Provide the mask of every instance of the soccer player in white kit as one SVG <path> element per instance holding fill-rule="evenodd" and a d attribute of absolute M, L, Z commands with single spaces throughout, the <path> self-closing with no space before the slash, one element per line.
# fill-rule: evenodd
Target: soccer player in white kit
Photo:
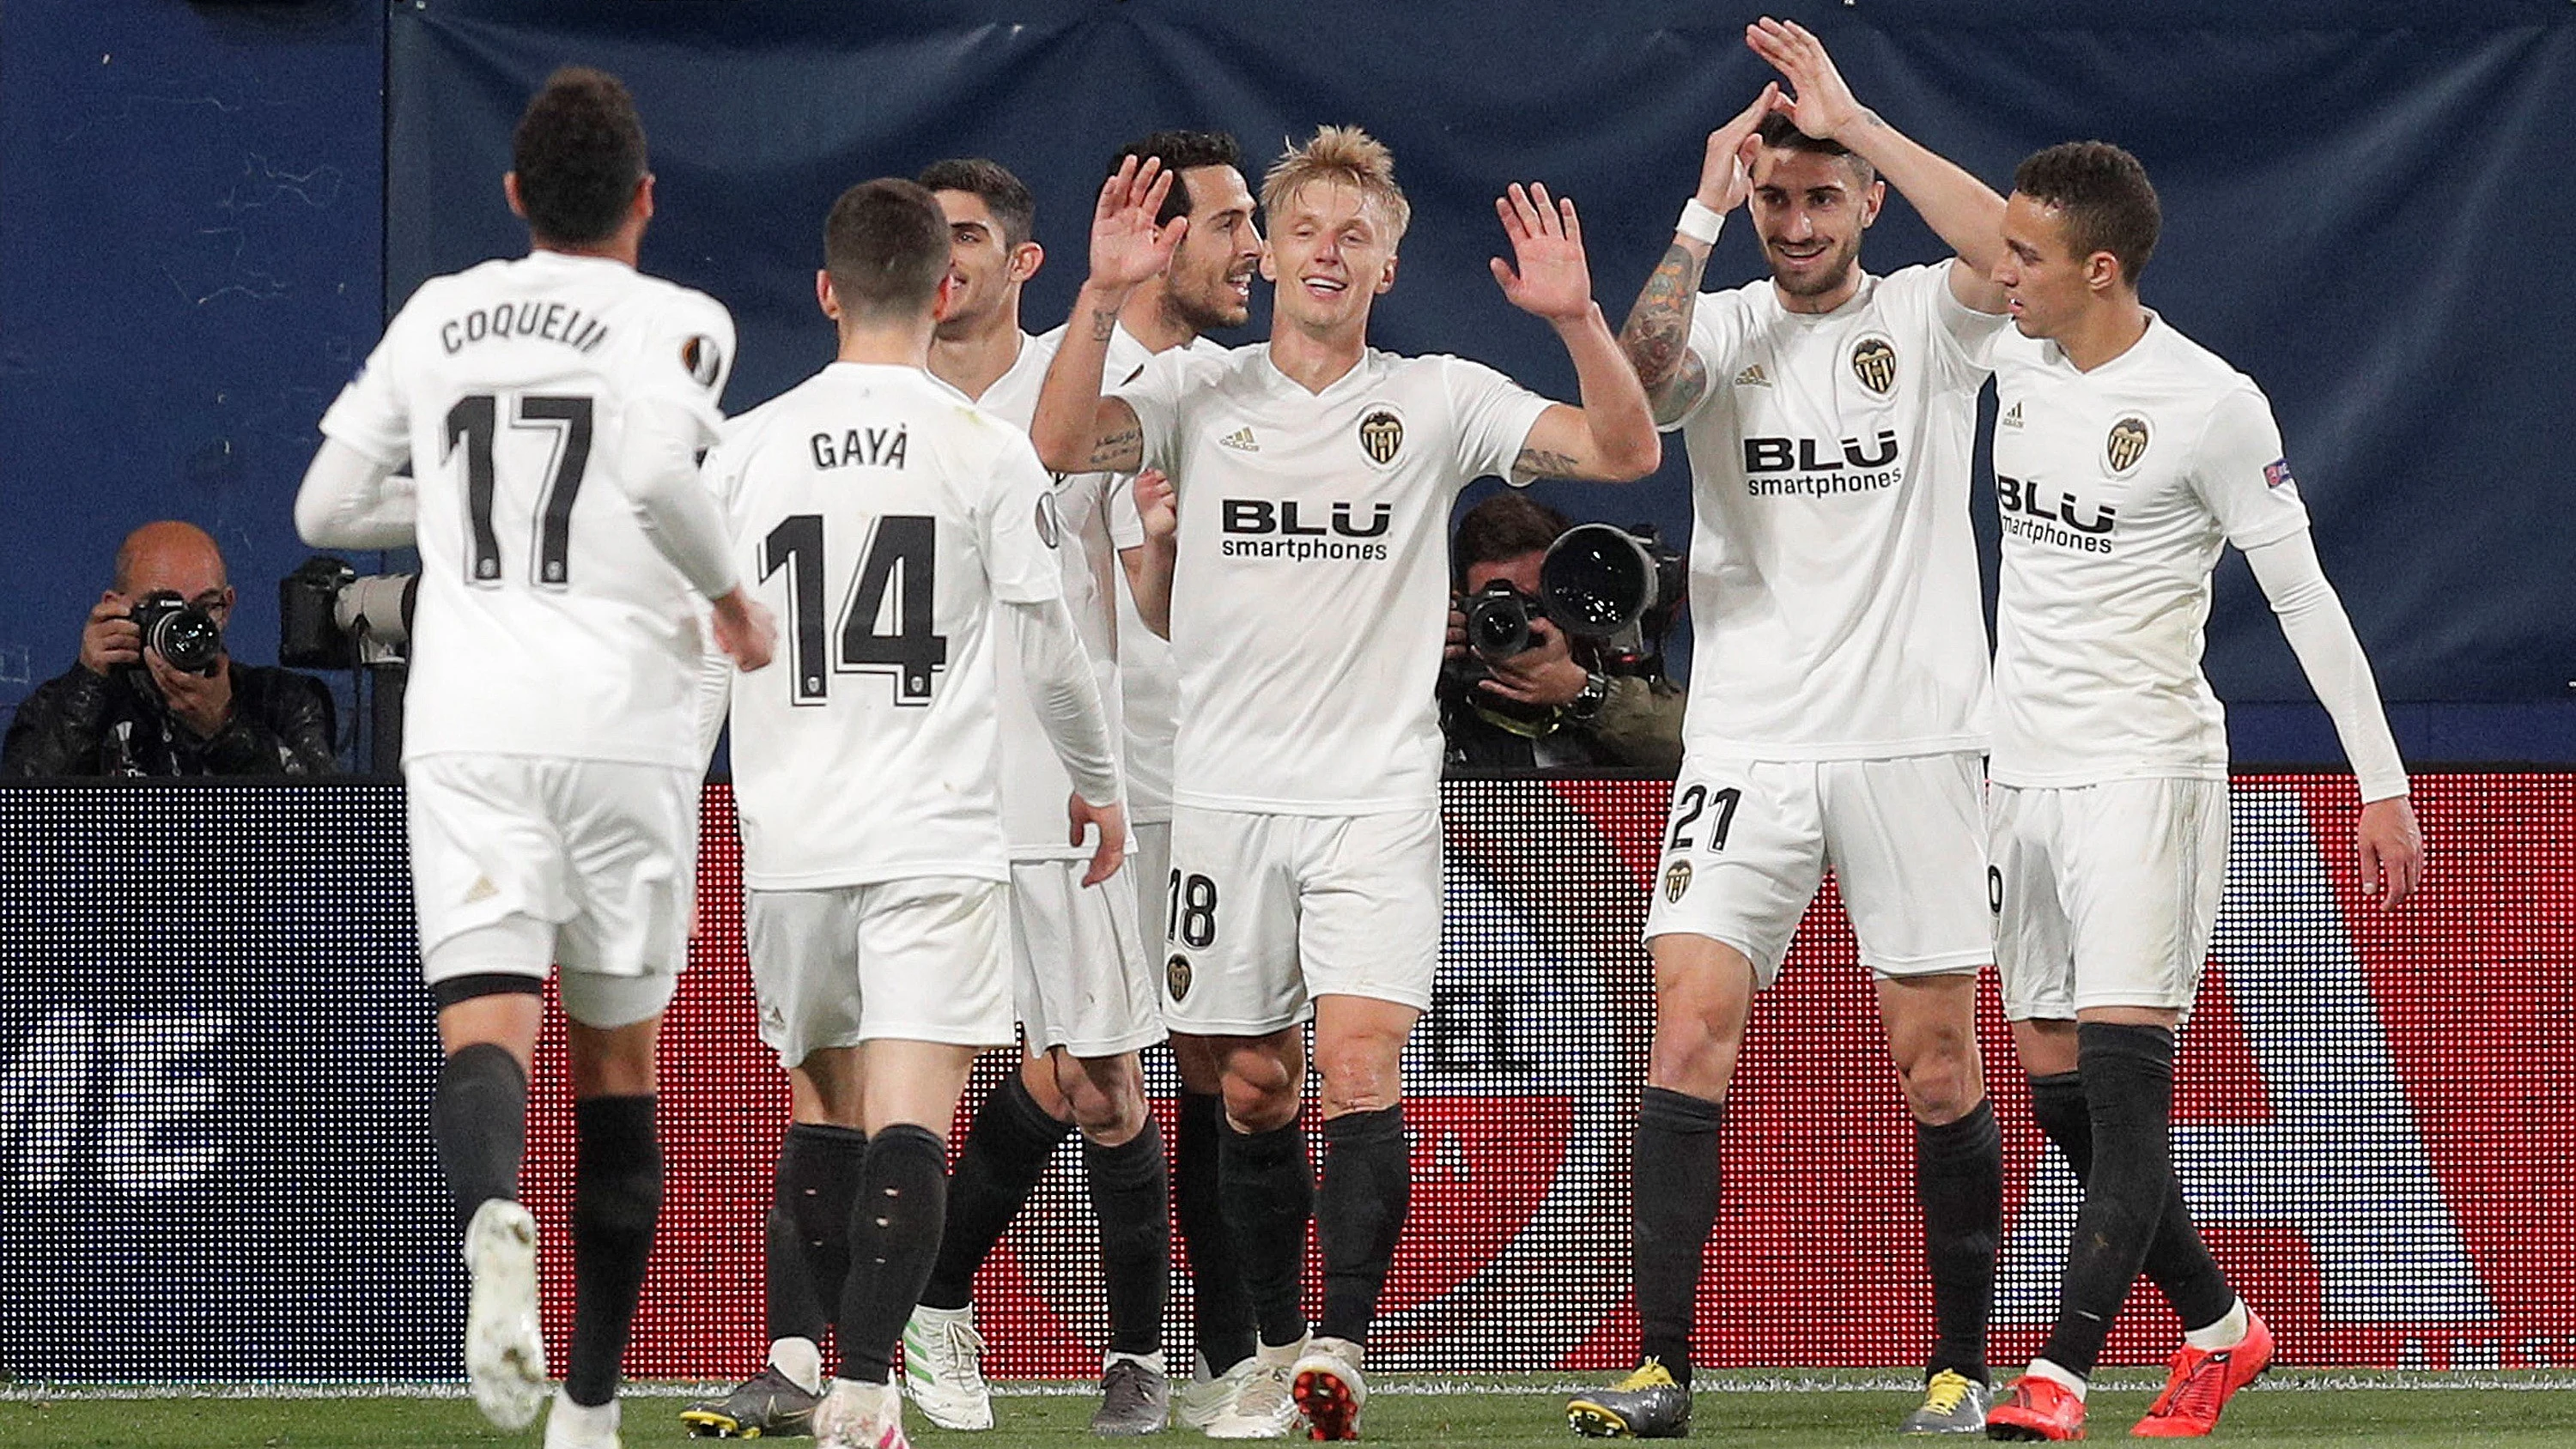
<path fill-rule="evenodd" d="M 1569 1402 L 1571 1424 L 1591 1436 L 1668 1437 L 1688 1431 L 1695 1292 L 1719 1204 L 1721 1114 L 1755 994 L 1771 984 L 1829 863 L 1875 986 L 1887 1042 L 1915 1128 L 1915 1167 L 1936 1328 L 1922 1401 L 1900 1426 L 1908 1433 L 1976 1433 L 1989 1396 L 1985 1347 L 2002 1217 L 2002 1140 L 1984 1088 L 1974 1017 L 1978 974 L 1993 957 L 1979 818 L 1988 667 L 1968 499 L 1975 411 L 1986 344 L 2005 324 L 2001 291 L 1984 274 L 2000 254 L 2000 196 L 1861 107 L 1811 33 L 1764 20 L 1746 38 L 1792 84 L 1794 99 L 1774 86 L 1708 140 L 1699 188 L 1622 333 L 1664 424 L 1683 428 L 1693 469 L 1695 530 L 1690 555 L 1695 650 L 1684 749 L 1645 930 L 1655 966 L 1657 1018 L 1633 1151 L 1634 1282 L 1641 1327 L 1640 1367 L 1623 1382 Z M 1958 257 L 1874 277 L 1859 267 L 1859 246 L 1885 195 L 1891 179 Z M 1746 201 L 1771 275 L 1731 291 L 1694 295 L 1721 217 Z"/>
<path fill-rule="evenodd" d="M 1183 227 L 1155 225 L 1168 183 L 1154 163 L 1126 166 L 1104 187 L 1092 234 L 1091 272 L 1048 377 L 1033 435 L 1058 468 L 1158 469 L 1170 483 L 1137 491 L 1150 533 L 1140 605 L 1150 625 L 1169 628 L 1182 677 L 1164 1005 L 1175 1036 L 1203 1039 L 1221 1057 L 1228 1122 L 1220 1159 L 1222 1206 L 1259 1320 L 1257 1364 L 1209 1431 L 1214 1437 L 1285 1437 L 1302 1412 L 1316 1438 L 1353 1438 L 1364 1401 L 1361 1349 L 1404 1218 L 1410 1167 L 1400 1105 L 1400 1049 L 1431 996 L 1441 918 L 1440 747 L 1433 693 L 1448 609 L 1445 518 L 1459 488 L 1481 474 L 1628 480 L 1651 471 L 1661 456 L 1644 396 L 1593 300 L 1573 207 L 1517 185 L 1497 203 L 1519 264 L 1492 263 L 1509 300 L 1555 327 L 1575 364 L 1585 406 L 1554 405 L 1481 365 L 1450 357 L 1397 358 L 1366 346 L 1372 300 L 1391 285 L 1409 212 L 1385 148 L 1356 129 L 1326 127 L 1273 166 L 1262 188 L 1276 306 L 1270 342 L 1208 356 L 1162 353 L 1134 383 L 1100 396 L 1101 364 L 1127 294 L 1162 268 Z M 1313 1014 L 1327 1148 L 1319 1195 L 1297 1122 L 1305 1064 L 1300 1022 Z M 1311 1339 L 1298 1292 L 1310 1218 L 1325 1259 L 1325 1311 Z"/>
<path fill-rule="evenodd" d="M 695 452 L 713 439 L 734 336 L 729 314 L 710 297 L 637 273 L 637 251 L 654 203 L 642 129 L 624 87 L 603 72 L 568 68 L 552 77 L 519 121 L 506 195 L 531 229 L 531 254 L 424 282 L 320 423 L 325 440 L 297 500 L 298 531 L 317 547 L 419 546 L 421 569 L 404 743 L 408 830 L 425 974 L 438 1005 L 442 1051 L 432 1132 L 457 1205 L 473 1279 L 465 1357 L 477 1403 L 505 1429 L 526 1424 L 541 1402 L 547 1368 L 537 1319 L 535 1222 L 515 1200 L 527 1091 L 549 966 L 559 965 L 579 1146 L 574 1191 L 575 1322 L 568 1374 L 545 1430 L 548 1449 L 596 1449 L 617 1444 L 616 1380 L 661 1198 L 661 1160 L 654 1132 L 655 1050 L 660 1018 L 687 958 L 701 769 L 691 698 L 703 647 L 693 592 L 714 600 L 715 643 L 748 670 L 767 660 L 771 622 L 738 585 L 717 509 L 696 481 Z M 388 486 L 407 457 L 414 485 Z"/>
<path fill-rule="evenodd" d="M 2118 147 L 2089 141 L 2048 148 L 2021 164 L 2003 221 L 2005 254 L 1994 270 L 2018 328 L 1994 346 L 1999 412 L 1994 449 L 2002 543 L 1988 819 L 2002 995 L 2042 1123 L 2085 1183 L 2053 1330 L 2041 1354 L 1990 1415 L 1990 1437 L 2054 1441 L 2084 1437 L 2084 1385 L 2141 1264 L 2156 1275 L 2187 1331 L 2164 1388 L 2133 1435 L 2195 1438 L 2211 1431 L 2227 1398 L 2269 1365 L 2272 1335 L 2232 1291 L 2194 1232 L 2174 1174 L 2170 1143 L 2175 1033 L 2193 1003 L 2223 891 L 2229 831 L 2225 716 L 2200 668 L 2212 570 L 2226 545 L 2241 549 L 2354 766 L 2362 805 L 2354 843 L 2362 887 L 2395 909 L 2419 884 L 2423 850 L 2401 762 L 2361 646 L 2318 562 L 2271 408 L 2257 385 L 2141 304 L 2137 284 L 2160 232 L 2159 203 L 2141 165 Z"/>
<path fill-rule="evenodd" d="M 866 1135 L 844 1203 L 847 1273 L 837 1287 L 838 1377 L 813 1415 L 822 1445 L 891 1449 L 903 1442 L 890 1358 L 939 1251 L 946 1185 L 944 1141 L 977 1052 L 1013 1039 L 1009 855 L 1000 769 L 1003 677 L 1013 674 L 1070 781 L 1070 838 L 1098 832 L 1076 889 L 1102 888 L 1120 866 L 1126 838 L 1112 727 L 1065 593 L 1056 498 L 1021 429 L 970 404 L 925 370 L 938 317 L 952 296 L 950 219 L 917 183 L 882 179 L 850 188 L 830 213 L 818 299 L 840 326 L 838 362 L 730 427 L 704 469 L 729 518 L 739 559 L 786 616 L 791 677 L 738 682 L 732 693 L 733 757 L 747 891 L 746 927 L 765 1040 L 808 1079 L 830 1124 Z M 829 1238 L 828 1226 L 800 1223 L 803 1237 Z"/>

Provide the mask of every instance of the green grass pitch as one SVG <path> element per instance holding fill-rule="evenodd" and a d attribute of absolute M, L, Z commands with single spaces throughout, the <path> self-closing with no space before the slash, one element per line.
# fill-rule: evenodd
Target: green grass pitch
<path fill-rule="evenodd" d="M 538 1430 L 509 1435 L 490 1428 L 468 1402 L 455 1395 L 314 1397 L 316 1391 L 229 1389 L 196 1396 L 109 1397 L 115 1390 L 67 1388 L 51 1392 L 21 1383 L 0 1389 L 0 1444 L 14 1449 L 469 1449 L 540 1444 Z M 2215 1443 L 2269 1446 L 2576 1446 L 2576 1379 L 2565 1377 L 2398 1375 L 2283 1371 L 2233 1401 Z M 1885 1373 L 1704 1374 L 1691 1439 L 1698 1445 L 1829 1446 L 1901 1442 L 1890 1428 L 1912 1403 Z M 1574 1441 L 1560 1414 L 1566 1376 L 1390 1379 L 1372 1397 L 1362 1429 L 1368 1439 L 1394 1444 L 1564 1449 Z M 1069 1388 L 1052 1392 L 1007 1389 L 996 1404 L 998 1429 L 978 1435 L 944 1433 L 907 1416 L 916 1443 L 988 1449 L 1096 1443 L 1085 1430 L 1091 1399 Z M 627 1398 L 624 1441 L 628 1449 L 693 1444 L 676 1420 L 685 1398 L 669 1386 L 642 1386 Z M 2092 1401 L 2093 1439 L 2122 1439 L 2151 1396 L 2152 1378 L 2124 1372 L 2097 1388 Z M 1153 1443 L 1204 1442 L 1184 1431 Z"/>

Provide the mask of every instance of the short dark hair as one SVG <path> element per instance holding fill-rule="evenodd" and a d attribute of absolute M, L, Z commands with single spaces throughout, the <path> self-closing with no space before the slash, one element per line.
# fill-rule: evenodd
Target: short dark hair
<path fill-rule="evenodd" d="M 1183 171 L 1199 167 L 1221 165 L 1241 170 L 1242 151 L 1235 137 L 1225 132 L 1172 130 L 1155 132 L 1126 145 L 1111 158 L 1106 175 L 1114 175 L 1127 159 L 1157 159 L 1174 180 L 1156 219 L 1160 225 L 1190 213 L 1192 205 Z"/>
<path fill-rule="evenodd" d="M 1811 136 L 1800 130 L 1789 116 L 1775 112 L 1764 118 L 1756 130 L 1763 147 L 1841 158 L 1856 175 L 1860 187 L 1865 189 L 1878 178 L 1873 164 L 1837 141 Z"/>
<path fill-rule="evenodd" d="M 520 204 L 533 234 L 547 241 L 573 245 L 597 244 L 615 234 L 625 222 L 647 167 L 646 138 L 631 95 L 619 79 L 599 69 L 566 66 L 553 73 L 524 111 L 513 134 L 513 162 Z"/>
<path fill-rule="evenodd" d="M 2023 160 L 2015 173 L 2014 190 L 2062 214 L 2068 242 L 2077 259 L 2108 251 L 2120 265 L 2124 279 L 2134 288 L 2151 258 L 2160 233 L 2162 210 L 2142 163 L 2123 148 L 2098 140 L 2053 145 Z"/>
<path fill-rule="evenodd" d="M 978 196 L 999 225 L 1006 246 L 1015 247 L 1032 240 L 1036 201 L 1028 187 L 1007 168 L 987 158 L 954 158 L 934 162 L 915 177 L 918 184 L 931 192 L 952 191 Z"/>
<path fill-rule="evenodd" d="M 898 178 L 880 178 L 853 185 L 838 198 L 828 217 L 825 232 L 825 265 L 845 317 L 860 323 L 908 320 L 926 315 L 950 266 L 949 224 L 929 191 L 915 182 Z"/>
<path fill-rule="evenodd" d="M 1532 552 L 1543 552 L 1573 525 L 1566 516 L 1515 489 L 1496 494 L 1470 509 L 1458 523 L 1453 549 L 1454 568 L 1461 579 L 1474 564 L 1500 562 Z"/>

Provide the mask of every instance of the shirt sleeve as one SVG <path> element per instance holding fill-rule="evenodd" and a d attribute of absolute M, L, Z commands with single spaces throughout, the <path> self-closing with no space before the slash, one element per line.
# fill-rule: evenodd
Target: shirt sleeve
<path fill-rule="evenodd" d="M 1948 387 L 1975 388 L 1993 371 L 1993 350 L 1998 332 L 2012 324 L 2009 314 L 1987 314 L 1965 306 L 1951 291 L 1949 277 L 1954 261 L 1933 265 L 1909 267 L 1889 277 L 1883 285 L 1902 288 L 1911 311 L 1922 320 L 1921 332 L 1930 349 L 1936 377 Z"/>
<path fill-rule="evenodd" d="M 720 407 L 735 353 L 735 330 L 729 312 L 714 299 L 687 289 L 674 289 L 670 304 L 659 310 L 627 377 L 620 380 L 630 429 L 646 428 L 666 434 L 694 454 L 714 444 L 725 423 Z"/>
<path fill-rule="evenodd" d="M 395 316 L 357 374 L 343 389 L 322 417 L 318 429 L 325 436 L 389 471 L 406 462 L 411 450 L 409 399 L 401 368 L 402 347 L 411 330 L 407 324 L 420 304 L 420 292 Z"/>
<path fill-rule="evenodd" d="M 2356 775 L 2364 804 L 2409 793 L 2406 771 L 2385 715 L 2365 653 L 2337 595 L 2324 574 L 2307 531 L 2302 529 L 2245 550 L 2248 563 L 2320 702 L 2325 706 Z"/>
<path fill-rule="evenodd" d="M 1174 348 L 1154 355 L 1134 377 L 1104 394 L 1122 399 L 1136 413 L 1142 434 L 1142 466 L 1159 469 L 1176 478 L 1174 463 L 1182 400 L 1187 390 L 1190 357 L 1185 349 Z"/>
<path fill-rule="evenodd" d="M 1056 508 L 1050 476 L 1024 436 L 996 422 L 995 429 L 1003 444 L 997 449 L 978 542 L 994 597 L 1004 603 L 1037 603 L 1063 597 L 1062 565 L 1057 551 L 1064 543 L 1064 527 Z"/>
<path fill-rule="evenodd" d="M 1445 358 L 1445 370 L 1455 427 L 1457 476 L 1460 483 L 1488 475 L 1499 476 L 1515 486 L 1526 485 L 1532 477 L 1514 470 L 1532 427 L 1553 403 L 1484 364 L 1457 358 Z"/>
<path fill-rule="evenodd" d="M 2307 528 L 2309 519 L 2283 453 L 2280 436 L 2267 401 L 2249 382 L 2222 397 L 2208 419 L 2191 465 L 2190 484 L 2218 522 L 2227 540 L 2241 550 L 2249 550 Z"/>

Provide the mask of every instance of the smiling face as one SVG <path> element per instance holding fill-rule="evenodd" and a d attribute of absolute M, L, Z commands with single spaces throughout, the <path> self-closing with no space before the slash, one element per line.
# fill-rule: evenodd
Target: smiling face
<path fill-rule="evenodd" d="M 1875 220 L 1885 195 L 1884 183 L 1874 180 L 1864 185 L 1847 158 L 1788 148 L 1765 147 L 1756 158 L 1749 207 L 1761 245 L 1779 290 L 1789 298 L 1828 298 L 1854 284 L 1862 233 Z"/>
<path fill-rule="evenodd" d="M 2037 340 L 2067 337 L 2100 296 L 2117 285 L 2118 264 L 2107 251 L 2078 257 L 2073 250 L 2064 213 L 2017 191 L 2008 198 L 2004 219 L 2004 252 L 1992 272 L 1992 280 L 2006 291 L 2009 310 L 2020 332 Z"/>
<path fill-rule="evenodd" d="M 999 315 L 1015 318 L 1014 306 L 1021 284 L 1035 272 L 1043 254 L 1033 242 L 1012 246 L 984 200 L 970 191 L 942 190 L 933 194 L 948 222 L 951 240 L 949 302 L 937 328 L 940 338 L 954 340 L 978 334 Z"/>
<path fill-rule="evenodd" d="M 1358 186 L 1341 180 L 1315 180 L 1284 196 L 1271 218 L 1270 248 L 1262 260 L 1262 275 L 1275 284 L 1275 308 L 1278 318 L 1310 332 L 1333 332 L 1356 326 L 1364 331 L 1373 297 L 1391 288 L 1397 270 L 1396 237 L 1381 208 Z"/>
<path fill-rule="evenodd" d="M 1167 296 L 1177 317 L 1198 332 L 1239 326 L 1248 321 L 1250 286 L 1263 254 L 1263 241 L 1254 219 L 1254 203 L 1243 175 L 1231 165 L 1210 165 L 1185 169 L 1179 177 L 1190 199 L 1189 227 L 1166 269 Z"/>

